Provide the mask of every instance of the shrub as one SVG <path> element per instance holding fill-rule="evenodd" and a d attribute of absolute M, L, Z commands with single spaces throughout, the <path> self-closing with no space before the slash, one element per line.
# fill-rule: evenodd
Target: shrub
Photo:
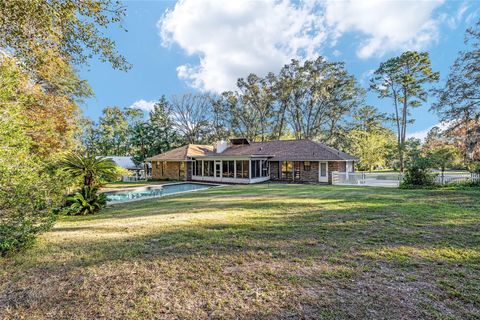
<path fill-rule="evenodd" d="M 40 149 L 34 141 L 26 134 L 25 125 L 34 126 L 21 115 L 21 105 L 11 104 L 6 107 L 0 103 L 0 138 L 1 142 L 0 153 L 0 256 L 20 250 L 32 244 L 38 234 L 48 229 L 52 224 L 56 216 L 54 212 L 61 206 L 64 196 L 63 192 L 70 180 L 54 167 L 50 165 L 53 156 L 40 155 L 31 151 Z M 3 100 L 1 92 L 5 93 L 7 87 L 0 71 L 0 102 L 9 100 Z"/>
<path fill-rule="evenodd" d="M 65 173 L 71 176 L 72 178 L 81 179 L 83 186 L 94 187 L 99 187 L 106 181 L 115 181 L 118 176 L 118 168 L 113 160 L 93 155 L 84 155 L 77 153 L 72 153 L 65 156 L 59 163 L 59 165 Z"/>
<path fill-rule="evenodd" d="M 106 196 L 103 194 L 99 194 L 97 189 L 92 187 L 84 186 L 81 190 L 73 195 L 67 197 L 67 201 L 65 213 L 69 215 L 81 215 L 94 214 L 101 210 L 102 208 L 106 206 Z"/>
<path fill-rule="evenodd" d="M 401 186 L 401 187 L 406 188 L 410 188 L 427 187 L 435 185 L 435 175 L 431 171 L 429 167 L 430 165 L 429 160 L 425 158 L 418 158 L 411 164 L 406 168 Z"/>
<path fill-rule="evenodd" d="M 480 161 L 473 161 L 469 163 L 468 162 L 467 167 L 468 171 L 472 173 L 480 173 Z"/>

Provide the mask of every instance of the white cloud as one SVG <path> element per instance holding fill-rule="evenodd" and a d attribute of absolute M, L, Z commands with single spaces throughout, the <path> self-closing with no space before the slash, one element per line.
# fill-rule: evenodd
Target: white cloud
<path fill-rule="evenodd" d="M 252 72 L 263 75 L 271 71 L 277 71 L 283 64 L 287 63 L 293 58 L 311 58 L 317 55 L 321 45 L 327 39 L 323 29 L 323 18 L 315 14 L 318 5 L 311 1 L 298 4 L 293 4 L 288 1 L 253 1 L 185 0 L 177 3 L 173 10 L 167 11 L 157 25 L 164 45 L 177 44 L 190 55 L 198 55 L 200 61 L 198 65 L 183 64 L 176 69 L 179 77 L 188 81 L 193 87 L 204 90 L 218 92 L 234 88 L 237 78 L 246 76 Z"/>
<path fill-rule="evenodd" d="M 148 112 L 153 110 L 155 103 L 154 101 L 147 101 L 142 99 L 133 103 L 129 108 L 136 109 L 140 109 Z"/>
<path fill-rule="evenodd" d="M 358 31 L 366 37 L 360 44 L 357 50 L 357 55 L 361 58 L 368 58 L 372 56 L 381 56 L 388 52 L 399 50 L 420 50 L 438 39 L 438 21 L 432 18 L 433 11 L 442 4 L 443 0 L 419 1 L 396 1 L 374 0 L 362 1 L 351 0 L 347 1 L 327 1 L 325 14 L 329 26 L 335 29 L 335 37 L 339 37 L 347 32 Z"/>
<path fill-rule="evenodd" d="M 426 138 L 428 133 L 433 127 L 437 127 L 442 131 L 448 128 L 450 125 L 448 122 L 444 123 L 445 122 L 441 122 L 422 130 L 417 131 L 407 134 L 407 138 L 413 138 L 421 140 L 422 142 L 425 141 Z"/>
<path fill-rule="evenodd" d="M 307 0 L 298 2 L 293 0 L 238 1 L 208 0 L 180 0 L 172 9 L 167 11 L 157 23 L 163 46 L 177 45 L 189 55 L 199 58 L 199 63 L 184 64 L 177 67 L 177 75 L 195 88 L 207 91 L 219 92 L 235 88 L 236 80 L 240 77 L 245 77 L 252 72 L 261 75 L 271 71 L 276 72 L 280 67 L 294 58 L 301 59 L 315 57 L 321 53 L 323 47 L 333 47 L 343 35 L 354 32 L 358 57 L 366 58 L 404 50 L 421 50 L 439 39 L 439 24 L 448 22 L 435 12 L 444 0 L 419 1 L 377 0 Z M 332 55 L 337 56 L 340 52 L 337 48 Z M 464 15 L 461 8 L 457 15 Z"/>

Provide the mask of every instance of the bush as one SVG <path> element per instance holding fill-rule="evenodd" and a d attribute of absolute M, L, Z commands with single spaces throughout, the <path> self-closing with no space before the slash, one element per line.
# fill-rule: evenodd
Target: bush
<path fill-rule="evenodd" d="M 68 215 L 81 215 L 94 214 L 101 210 L 102 208 L 106 206 L 106 196 L 103 194 L 99 194 L 97 189 L 86 186 L 84 186 L 81 190 L 73 195 L 68 196 L 66 204 L 65 213 Z"/>
<path fill-rule="evenodd" d="M 18 251 L 32 244 L 38 234 L 48 229 L 52 224 L 56 216 L 55 212 L 62 204 L 64 197 L 64 191 L 71 180 L 55 167 L 53 159 L 45 156 L 40 156 L 31 152 L 34 144 L 30 138 L 25 133 L 23 121 L 14 105 L 9 108 L 0 108 L 0 135 L 1 139 L 0 156 L 0 255 L 3 256 L 11 252 Z"/>
<path fill-rule="evenodd" d="M 472 173 L 480 173 L 480 161 L 473 161 L 469 163 L 468 162 L 467 167 L 468 171 Z"/>
<path fill-rule="evenodd" d="M 38 234 L 50 228 L 56 217 L 55 211 L 61 204 L 63 196 L 64 180 L 57 175 L 49 173 L 42 163 L 28 160 L 14 162 L 16 168 L 0 165 L 0 255 L 4 256 L 8 253 L 18 251 L 32 244 Z"/>
<path fill-rule="evenodd" d="M 435 185 L 435 175 L 431 171 L 429 167 L 429 163 L 428 159 L 424 158 L 419 158 L 413 163 L 408 166 L 405 171 L 403 180 L 400 186 L 404 188 L 410 188 L 429 187 Z"/>

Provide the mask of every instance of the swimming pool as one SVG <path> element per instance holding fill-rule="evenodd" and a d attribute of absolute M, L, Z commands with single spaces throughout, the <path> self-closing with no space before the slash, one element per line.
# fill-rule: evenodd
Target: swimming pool
<path fill-rule="evenodd" d="M 105 192 L 107 199 L 107 204 L 112 204 L 132 201 L 149 198 L 161 197 L 167 195 L 211 188 L 219 185 L 210 184 L 190 183 L 172 183 L 174 184 L 169 184 L 154 186 L 142 187 L 129 190 L 115 191 L 109 192 Z"/>

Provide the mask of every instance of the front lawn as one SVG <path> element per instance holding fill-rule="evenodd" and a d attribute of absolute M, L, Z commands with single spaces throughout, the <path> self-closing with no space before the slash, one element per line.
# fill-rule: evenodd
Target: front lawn
<path fill-rule="evenodd" d="M 252 186 L 231 186 L 113 206 L 96 216 L 61 218 L 52 231 L 43 235 L 34 247 L 16 257 L 0 260 L 0 318 L 58 318 L 81 319 L 104 318 L 179 318 L 184 319 L 227 318 L 326 318 L 407 319 L 430 318 L 474 319 L 480 314 L 480 191 L 416 190 L 298 185 L 263 184 Z"/>

